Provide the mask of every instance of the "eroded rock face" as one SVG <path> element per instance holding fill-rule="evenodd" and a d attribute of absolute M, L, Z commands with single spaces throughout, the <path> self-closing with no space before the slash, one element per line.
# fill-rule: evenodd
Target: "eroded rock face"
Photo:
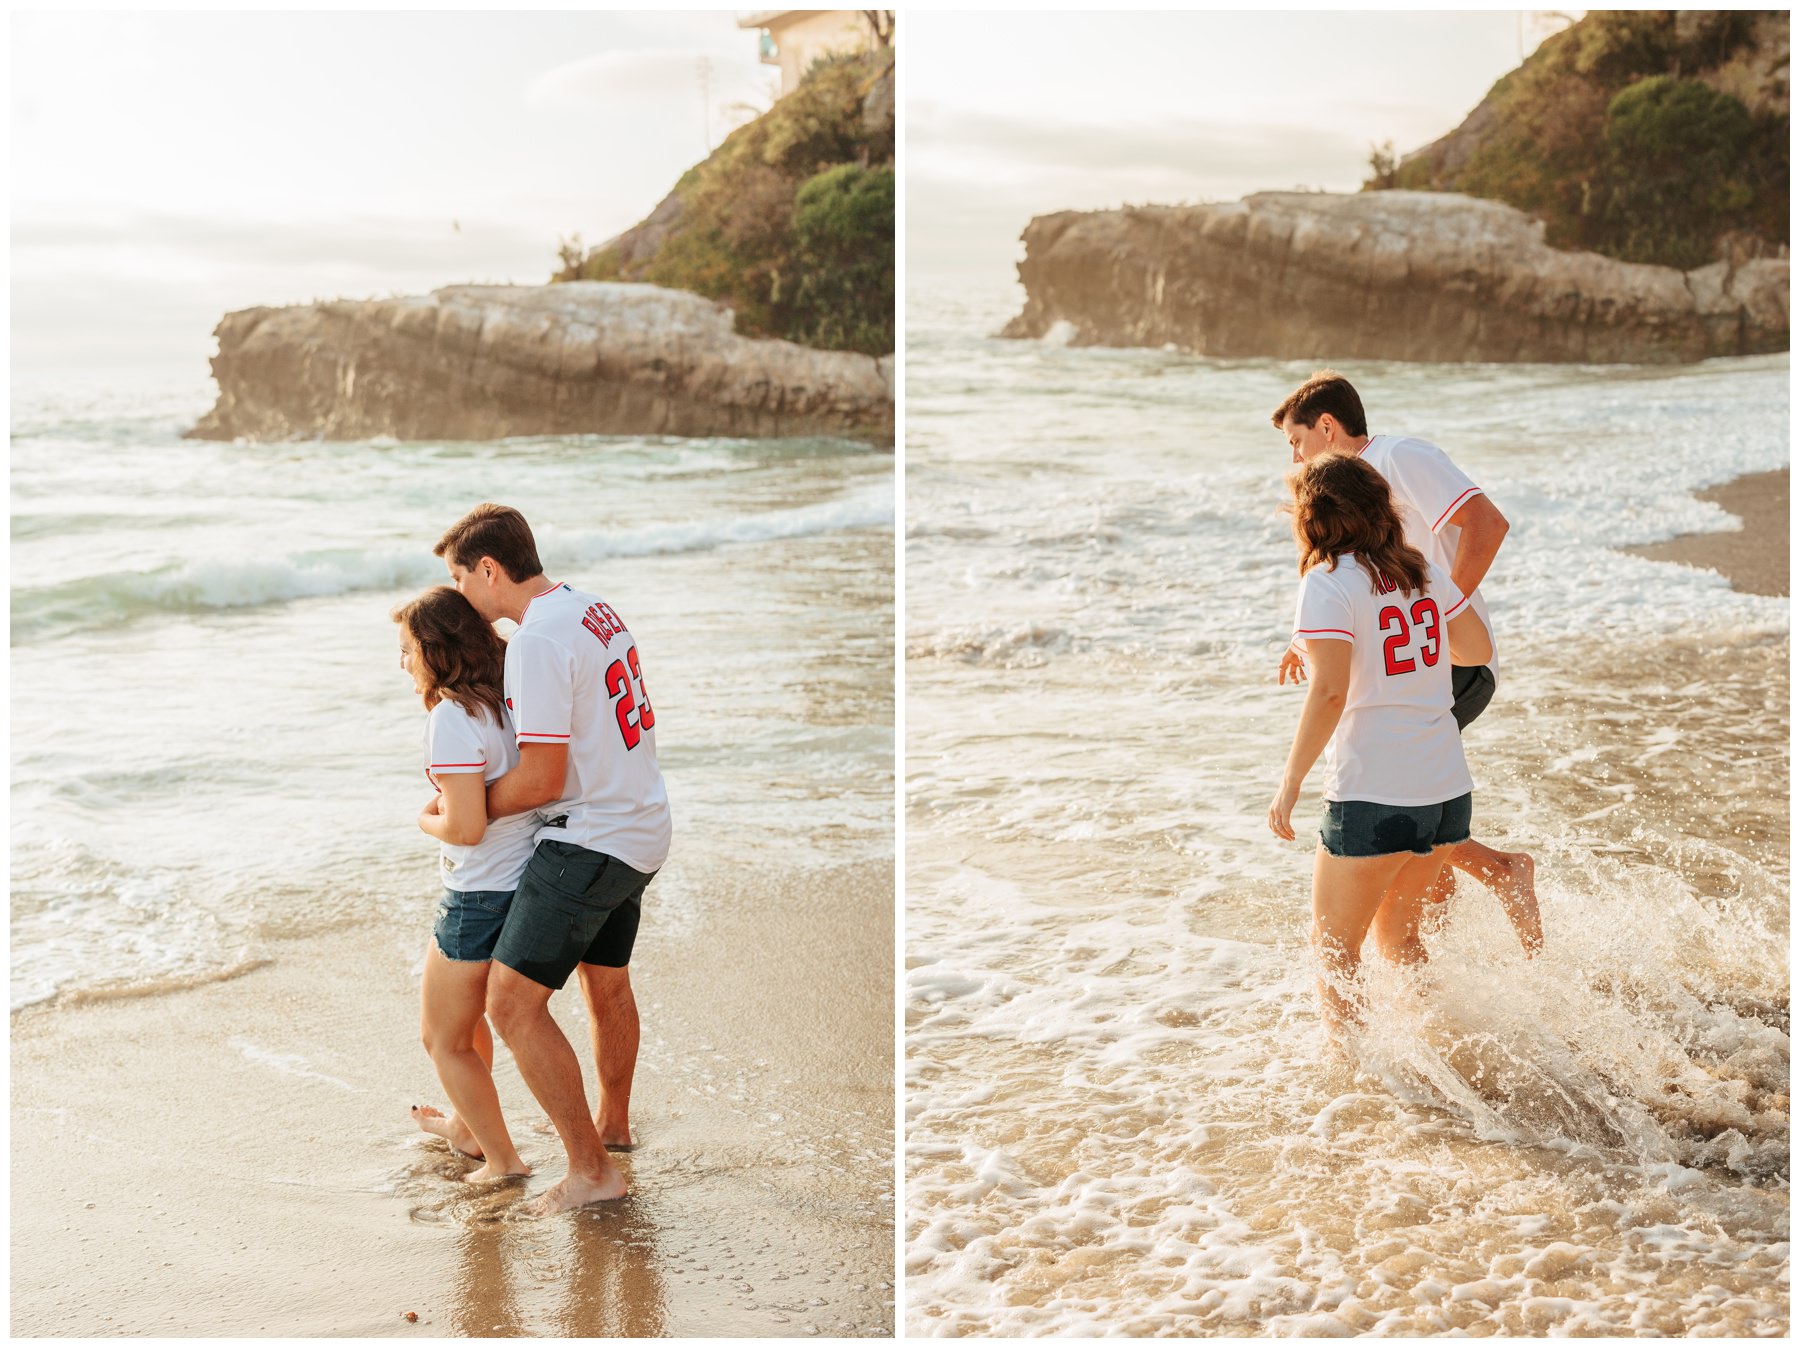
<path fill-rule="evenodd" d="M 227 315 L 216 330 L 220 350 L 211 365 L 220 390 L 218 403 L 188 434 L 194 438 L 275 440 L 297 438 L 491 439 L 514 435 L 575 433 L 734 436 L 852 435 L 891 445 L 894 421 L 892 360 L 737 335 L 729 308 L 698 296 L 640 284 L 577 282 L 546 286 L 457 286 L 420 297 L 243 310 Z"/>
<path fill-rule="evenodd" d="M 1063 213 L 1034 219 L 1023 233 L 1028 255 L 1018 268 L 1028 294 L 1027 307 L 1002 330 L 1006 337 L 1043 337 L 1057 327 L 1079 345 L 1174 346 L 1215 357 L 1440 361 L 1655 363 L 1788 349 L 1788 261 L 1780 258 L 1718 263 L 1686 273 L 1546 247 L 1541 223 L 1501 203 L 1452 194 L 1390 191 L 1355 194 L 1260 193 L 1229 204 Z"/>

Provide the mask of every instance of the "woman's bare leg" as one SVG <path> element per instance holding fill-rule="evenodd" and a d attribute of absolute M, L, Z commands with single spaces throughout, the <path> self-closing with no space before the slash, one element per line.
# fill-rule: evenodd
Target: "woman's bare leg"
<path fill-rule="evenodd" d="M 1353 981 L 1360 967 L 1361 945 L 1388 889 L 1412 854 L 1402 853 L 1371 857 L 1335 857 L 1321 845 L 1315 852 L 1312 941 L 1315 952 L 1327 975 L 1317 983 L 1326 1027 L 1335 1037 L 1345 1022 L 1358 1020 L 1357 1007 L 1334 987 L 1334 980 Z"/>
<path fill-rule="evenodd" d="M 1408 855 L 1375 914 L 1372 926 L 1378 948 L 1384 957 L 1397 964 L 1416 965 L 1424 963 L 1427 957 L 1420 936 L 1421 923 L 1455 846 L 1448 845 L 1436 848 L 1427 856 Z"/>
<path fill-rule="evenodd" d="M 491 1074 L 492 1042 L 484 1017 L 489 962 L 461 962 L 448 960 L 433 943 L 427 954 L 421 996 L 422 1038 L 457 1117 L 473 1137 L 487 1163 L 465 1178 L 475 1181 L 529 1173 L 529 1168 L 517 1154 L 505 1123 Z"/>

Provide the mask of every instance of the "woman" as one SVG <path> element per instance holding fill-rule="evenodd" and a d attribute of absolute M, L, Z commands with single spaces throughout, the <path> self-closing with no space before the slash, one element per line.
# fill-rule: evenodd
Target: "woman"
<path fill-rule="evenodd" d="M 484 1014 L 489 963 L 514 890 L 531 855 L 538 818 L 529 812 L 488 821 L 485 786 L 518 764 L 518 755 L 503 690 L 504 642 L 455 589 L 437 586 L 393 612 L 400 639 L 400 662 L 427 708 L 425 771 L 436 792 L 418 816 L 419 828 L 440 841 L 440 869 L 445 887 L 425 965 L 421 1003 L 421 1035 L 455 1113 L 448 1117 L 429 1107 L 412 1107 L 418 1125 L 487 1163 L 464 1178 L 475 1181 L 529 1174 L 506 1129 L 492 1077 L 493 1043 Z"/>
<path fill-rule="evenodd" d="M 1268 823 L 1278 838 L 1294 839 L 1291 816 L 1302 783 L 1322 751 L 1326 751 L 1325 812 L 1314 862 L 1312 942 L 1324 970 L 1319 989 L 1327 1027 L 1336 1032 L 1356 1010 L 1339 989 L 1355 981 L 1364 937 L 1373 926 L 1378 947 L 1389 960 L 1416 965 L 1425 958 L 1418 930 L 1426 893 L 1447 859 L 1448 848 L 1469 836 L 1473 786 L 1452 712 L 1451 665 L 1483 665 L 1493 654 L 1486 629 L 1448 576 L 1406 543 L 1384 478 L 1354 455 L 1326 454 L 1302 466 L 1288 478 L 1302 574 L 1294 635 L 1306 655 L 1308 690 L 1282 781 L 1268 809 Z"/>

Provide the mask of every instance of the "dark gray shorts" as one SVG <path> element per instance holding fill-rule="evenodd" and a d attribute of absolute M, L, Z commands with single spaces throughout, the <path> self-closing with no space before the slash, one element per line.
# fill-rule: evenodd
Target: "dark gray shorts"
<path fill-rule="evenodd" d="M 1476 719 L 1486 709 L 1496 689 L 1496 680 L 1489 666 L 1454 666 L 1452 670 L 1453 715 L 1460 731 Z"/>
<path fill-rule="evenodd" d="M 616 858 L 555 839 L 539 843 L 517 887 L 492 958 L 547 988 L 560 989 L 579 962 L 622 968 L 628 964 L 640 918 L 642 893 L 655 874 L 641 873 Z"/>
<path fill-rule="evenodd" d="M 1435 846 L 1468 841 L 1472 814 L 1472 792 L 1457 798 L 1428 806 L 1402 806 L 1363 801 L 1328 801 L 1320 832 L 1321 842 L 1332 856 L 1363 857 L 1409 852 L 1428 856 Z"/>

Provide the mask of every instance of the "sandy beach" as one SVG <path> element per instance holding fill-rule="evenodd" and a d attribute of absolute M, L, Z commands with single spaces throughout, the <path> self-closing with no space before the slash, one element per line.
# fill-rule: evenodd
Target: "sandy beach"
<path fill-rule="evenodd" d="M 653 887 L 633 971 L 645 1027 L 632 1117 L 641 1146 L 621 1161 L 634 1186 L 627 1200 L 550 1219 L 522 1219 L 517 1206 L 561 1175 L 563 1154 L 503 1048 L 496 1075 L 517 1143 L 536 1173 L 527 1181 L 470 1190 L 457 1177 L 473 1165 L 412 1127 L 408 1105 L 444 1101 L 417 1039 L 417 962 L 429 920 L 423 908 L 415 932 L 384 921 L 285 942 L 267 964 L 232 980 L 165 994 L 27 1007 L 12 1018 L 12 1332 L 17 1335 L 874 1336 L 892 1333 L 892 869 L 884 864 L 698 871 L 673 862 Z M 567 990 L 551 1003 L 584 1058 L 586 1036 L 578 992 Z"/>
<path fill-rule="evenodd" d="M 1714 570 L 1725 576 L 1738 591 L 1781 597 L 1789 595 L 1789 469 L 1746 475 L 1698 494 L 1700 500 L 1712 502 L 1742 521 L 1742 530 L 1682 536 L 1666 542 L 1623 550 L 1638 556 Z"/>

